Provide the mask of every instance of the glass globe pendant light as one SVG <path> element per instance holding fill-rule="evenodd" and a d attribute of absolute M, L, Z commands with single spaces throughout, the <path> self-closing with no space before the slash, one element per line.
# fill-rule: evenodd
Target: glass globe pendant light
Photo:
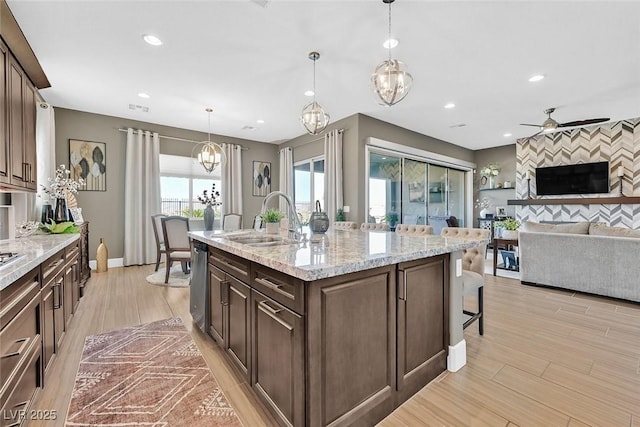
<path fill-rule="evenodd" d="M 303 108 L 300 120 L 307 132 L 313 135 L 320 133 L 326 128 L 329 123 L 330 117 L 324 110 L 321 105 L 316 102 L 315 97 L 316 88 L 315 85 L 315 62 L 319 59 L 320 54 L 314 51 L 309 53 L 309 59 L 313 60 L 314 65 L 313 80 L 313 101 Z"/>
<path fill-rule="evenodd" d="M 206 108 L 208 115 L 208 139 L 198 144 L 194 149 L 200 147 L 200 150 L 197 155 L 198 162 L 201 164 L 208 173 L 212 173 L 219 164 L 224 161 L 225 155 L 220 145 L 210 140 L 210 134 L 211 112 L 214 111 L 210 108 Z"/>
<path fill-rule="evenodd" d="M 403 62 L 391 58 L 391 43 L 388 44 L 388 59 L 379 64 L 375 69 L 371 77 L 371 84 L 377 100 L 382 105 L 391 106 L 399 102 L 406 97 L 412 85 L 413 79 L 406 66 Z M 395 0 L 383 0 L 388 6 L 389 10 L 388 15 L 388 40 L 391 39 L 391 4 Z"/>

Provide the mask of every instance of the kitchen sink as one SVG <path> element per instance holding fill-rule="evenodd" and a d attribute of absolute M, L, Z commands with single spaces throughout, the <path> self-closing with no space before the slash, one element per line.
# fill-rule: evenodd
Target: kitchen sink
<path fill-rule="evenodd" d="M 275 236 L 259 234 L 252 234 L 248 235 L 227 236 L 227 239 L 236 243 L 245 244 L 250 246 L 263 247 L 286 245 L 297 243 L 295 240 L 287 239 L 279 236 Z"/>

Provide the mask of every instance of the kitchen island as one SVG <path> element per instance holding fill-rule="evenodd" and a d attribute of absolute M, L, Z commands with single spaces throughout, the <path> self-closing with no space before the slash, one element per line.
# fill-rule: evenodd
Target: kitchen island
<path fill-rule="evenodd" d="M 246 231 L 227 233 L 202 231 L 189 233 L 192 238 L 207 245 L 207 273 L 204 280 L 192 280 L 192 292 L 205 287 L 207 304 L 205 329 L 227 353 L 230 360 L 282 425 L 307 426 L 343 425 L 373 425 L 448 368 L 454 372 L 465 364 L 465 349 L 462 331 L 462 250 L 489 243 L 485 240 L 468 240 L 436 236 L 412 237 L 386 232 L 338 231 L 327 232 L 318 242 L 300 243 L 281 237 Z"/>

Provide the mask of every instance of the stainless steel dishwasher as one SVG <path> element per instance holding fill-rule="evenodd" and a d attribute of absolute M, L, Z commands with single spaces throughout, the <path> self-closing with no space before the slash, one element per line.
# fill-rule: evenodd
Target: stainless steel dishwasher
<path fill-rule="evenodd" d="M 194 322 L 203 332 L 207 333 L 207 322 L 209 318 L 209 289 L 207 269 L 208 257 L 208 248 L 207 244 L 193 239 L 193 249 L 191 271 L 190 302 L 190 311 Z"/>

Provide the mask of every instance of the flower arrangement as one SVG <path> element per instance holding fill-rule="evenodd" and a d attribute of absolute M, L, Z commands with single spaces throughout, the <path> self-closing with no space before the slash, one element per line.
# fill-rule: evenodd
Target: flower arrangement
<path fill-rule="evenodd" d="M 486 176 L 495 176 L 499 175 L 500 171 L 500 167 L 498 164 L 494 163 L 490 163 L 482 168 L 480 171 L 480 173 Z"/>
<path fill-rule="evenodd" d="M 208 194 L 208 190 L 204 190 L 202 194 L 197 197 L 197 198 L 203 205 L 218 206 L 222 204 L 217 199 L 220 195 L 219 191 L 216 191 L 216 186 L 214 182 L 212 185 L 211 195 Z"/>
<path fill-rule="evenodd" d="M 71 171 L 62 163 L 56 170 L 54 178 L 48 178 L 49 186 L 41 185 L 43 191 L 48 197 L 52 197 L 58 199 L 65 198 L 68 193 L 77 193 L 78 189 L 86 183 L 81 177 L 77 181 L 70 178 Z"/>

